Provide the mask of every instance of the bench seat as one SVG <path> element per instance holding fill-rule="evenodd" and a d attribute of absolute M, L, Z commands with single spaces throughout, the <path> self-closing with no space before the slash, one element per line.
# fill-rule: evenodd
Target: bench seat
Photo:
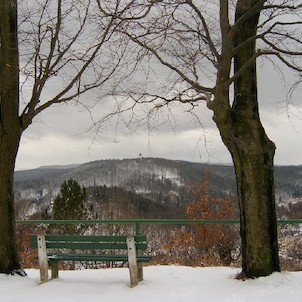
<path fill-rule="evenodd" d="M 120 236 L 76 235 L 30 235 L 30 244 L 32 248 L 38 248 L 38 254 L 40 273 L 40 279 L 41 283 L 45 282 L 49 280 L 48 273 L 48 267 L 50 266 L 52 274 L 50 279 L 58 278 L 58 265 L 59 261 L 77 261 L 110 262 L 121 262 L 128 263 L 130 275 L 130 287 L 136 286 L 139 281 L 143 280 L 143 267 L 142 263 L 150 261 L 151 256 L 142 254 L 147 248 L 147 240 L 145 235 L 129 236 Z"/>

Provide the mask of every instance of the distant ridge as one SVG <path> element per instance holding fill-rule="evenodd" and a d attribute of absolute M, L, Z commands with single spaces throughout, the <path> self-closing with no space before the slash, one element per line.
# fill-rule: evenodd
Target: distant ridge
<path fill-rule="evenodd" d="M 191 162 L 183 160 L 174 160 L 161 158 L 143 157 L 128 159 L 109 159 L 93 161 L 82 164 L 75 164 L 43 166 L 36 169 L 20 171 L 15 172 L 14 186 L 16 195 L 26 199 L 31 198 L 37 199 L 44 198 L 48 194 L 52 194 L 47 200 L 51 200 L 58 191 L 62 183 L 66 180 L 71 178 L 79 182 L 82 186 L 89 187 L 95 186 L 120 187 L 138 193 L 143 193 L 144 196 L 148 195 L 164 197 L 168 200 L 175 200 L 180 204 L 186 197 L 186 192 L 194 185 L 198 184 L 207 173 L 210 177 L 209 182 L 209 189 L 212 194 L 219 195 L 229 195 L 236 196 L 236 188 L 234 168 L 231 164 L 215 164 Z M 276 198 L 278 202 L 295 198 L 302 198 L 302 165 L 297 166 L 275 166 L 275 176 Z"/>
<path fill-rule="evenodd" d="M 20 208 L 22 217 L 47 212 L 58 193 L 63 182 L 69 179 L 75 180 L 89 192 L 89 201 L 94 202 L 97 208 L 108 204 L 108 208 L 100 208 L 99 216 L 113 210 L 105 200 L 110 201 L 114 196 L 122 202 L 113 209 L 125 206 L 124 197 L 128 198 L 129 203 L 126 208 L 135 209 L 136 216 L 143 209 L 150 211 L 152 217 L 171 215 L 178 215 L 180 209 L 189 201 L 194 200 L 193 190 L 198 186 L 204 177 L 208 177 L 209 182 L 208 193 L 214 196 L 230 196 L 236 205 L 236 185 L 233 165 L 197 163 L 180 160 L 175 160 L 159 158 L 146 158 L 141 157 L 129 159 L 98 160 L 79 165 L 59 165 L 45 166 L 35 169 L 15 172 L 14 189 L 16 208 Z M 302 166 L 275 166 L 276 201 L 278 206 L 286 208 L 290 205 L 302 206 Z"/>
<path fill-rule="evenodd" d="M 83 164 L 69 164 L 67 165 L 55 165 L 41 166 L 35 169 L 66 169 L 75 168 Z M 32 168 L 31 170 L 33 170 Z"/>

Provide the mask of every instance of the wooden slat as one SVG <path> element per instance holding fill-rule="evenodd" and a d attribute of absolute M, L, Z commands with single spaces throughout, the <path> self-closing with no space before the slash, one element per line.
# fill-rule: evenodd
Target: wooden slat
<path fill-rule="evenodd" d="M 80 249 L 127 249 L 126 236 L 105 236 L 87 235 L 89 236 L 83 235 L 45 235 L 47 248 L 57 248 Z M 135 236 L 136 248 L 138 250 L 146 250 L 147 248 L 146 235 L 138 235 L 140 236 Z M 30 235 L 30 244 L 32 248 L 37 248 L 37 244 L 36 235 Z"/>
<path fill-rule="evenodd" d="M 48 249 L 59 248 L 73 249 L 73 250 L 77 249 L 82 250 L 102 249 L 113 250 L 124 250 L 128 249 L 126 243 L 100 243 L 80 242 L 81 243 L 75 242 L 46 242 L 46 246 Z M 147 245 L 138 244 L 137 247 L 138 250 L 145 250 L 147 247 Z"/>
<path fill-rule="evenodd" d="M 118 236 L 120 235 L 115 236 L 95 235 L 47 235 L 49 234 L 45 235 L 46 239 L 46 241 L 66 241 L 87 242 L 126 242 L 126 240 L 127 236 Z M 146 242 L 147 238 L 146 239 L 146 235 L 139 235 L 135 236 L 135 241 L 138 242 Z"/>
<path fill-rule="evenodd" d="M 140 250 L 138 251 L 143 251 L 147 249 L 147 242 L 143 243 L 136 243 L 136 249 L 137 251 Z"/>
<path fill-rule="evenodd" d="M 107 254 L 48 254 L 48 257 L 49 261 L 73 260 L 76 261 L 128 261 L 128 257 L 125 253 L 125 255 Z M 137 261 L 140 262 L 145 262 L 149 261 L 152 257 L 145 255 L 141 256 L 137 256 Z"/>
<path fill-rule="evenodd" d="M 48 234 L 45 236 L 47 241 L 66 241 L 85 242 L 126 242 L 126 236 L 106 236 L 100 235 L 102 236 L 96 235 L 48 235 Z"/>
<path fill-rule="evenodd" d="M 118 241 L 126 242 L 126 236 L 113 236 L 85 235 L 45 235 L 47 241 L 64 241 L 89 242 L 120 242 Z M 146 235 L 136 235 L 135 238 L 135 242 L 138 243 L 140 242 L 143 243 L 147 241 L 147 239 Z M 30 235 L 29 237 L 31 242 L 35 242 L 36 240 L 37 235 Z"/>
<path fill-rule="evenodd" d="M 46 246 L 48 249 L 59 248 L 73 249 L 73 250 L 77 249 L 82 250 L 103 249 L 112 250 L 116 249 L 117 250 L 124 250 L 128 249 L 126 243 L 101 243 L 81 242 L 46 242 Z"/>
<path fill-rule="evenodd" d="M 87 254 L 57 254 L 52 256 L 48 256 L 49 261 L 59 261 L 63 260 L 78 261 L 123 261 L 128 261 L 128 259 L 127 255 L 111 255 L 101 254 L 97 255 Z"/>
<path fill-rule="evenodd" d="M 30 243 L 31 248 L 36 248 L 38 247 L 37 242 L 37 235 L 29 235 Z"/>

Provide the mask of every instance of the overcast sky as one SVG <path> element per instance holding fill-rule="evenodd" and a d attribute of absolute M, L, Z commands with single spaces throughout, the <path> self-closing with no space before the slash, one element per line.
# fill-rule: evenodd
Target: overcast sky
<path fill-rule="evenodd" d="M 189 114 L 184 113 L 185 108 L 178 106 L 173 112 L 174 120 L 170 123 L 154 129 L 139 128 L 134 131 L 130 132 L 121 124 L 108 125 L 95 140 L 93 131 L 86 131 L 91 124 L 90 116 L 83 108 L 72 106 L 65 106 L 50 109 L 42 114 L 25 132 L 22 139 L 16 165 L 17 170 L 30 169 L 48 165 L 61 165 L 86 162 L 103 159 L 113 159 L 134 158 L 140 155 L 147 157 L 161 157 L 169 159 L 178 159 L 206 163 L 231 163 L 230 155 L 221 140 L 215 124 L 211 121 L 211 112 L 204 106 L 200 106 L 195 110 L 204 125 L 203 130 Z M 275 163 L 279 165 L 302 165 L 302 114 L 295 106 L 289 106 L 290 111 L 286 110 L 285 95 L 286 89 L 282 82 L 270 68 L 263 68 L 259 76 L 259 97 L 261 118 L 268 135 L 275 143 L 277 147 L 275 159 Z M 302 90 L 298 90 L 292 101 L 298 106 L 302 94 Z M 96 109 L 102 114 L 102 105 Z"/>
<path fill-rule="evenodd" d="M 211 119 L 212 113 L 204 105 L 200 105 L 195 112 L 202 124 L 203 129 L 190 114 L 184 113 L 188 109 L 177 104 L 170 115 L 166 112 L 162 118 L 169 122 L 159 127 L 160 119 L 154 122 L 152 130 L 146 127 L 136 128 L 129 132 L 120 121 L 105 126 L 96 138 L 93 131 L 86 131 L 92 124 L 89 113 L 81 107 L 65 106 L 51 108 L 39 115 L 24 133 L 21 142 L 16 165 L 16 170 L 30 169 L 48 165 L 60 165 L 80 163 L 103 159 L 143 157 L 161 157 L 169 159 L 178 159 L 206 163 L 231 163 L 231 157 L 222 142 L 216 127 Z M 275 163 L 279 165 L 297 165 L 302 164 L 302 114 L 298 109 L 302 95 L 301 87 L 297 89 L 295 94 L 291 100 L 295 105 L 286 106 L 285 98 L 288 88 L 285 84 L 292 81 L 291 75 L 285 71 L 283 79 L 279 78 L 272 67 L 259 64 L 259 101 L 261 118 L 268 135 L 275 143 L 277 147 L 275 159 Z M 101 104 L 93 109 L 93 116 L 97 119 L 104 115 L 104 110 L 108 110 L 107 104 Z M 84 101 L 93 101 L 94 94 L 86 95 Z M 56 86 L 46 88 L 46 95 L 57 88 Z"/>

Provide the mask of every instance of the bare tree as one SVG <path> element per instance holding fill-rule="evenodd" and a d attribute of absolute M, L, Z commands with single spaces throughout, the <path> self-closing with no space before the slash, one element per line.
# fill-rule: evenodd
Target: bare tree
<path fill-rule="evenodd" d="M 111 1 L 98 1 L 100 12 L 109 16 L 116 15 L 116 7 L 120 8 L 118 16 L 123 22 L 123 27 L 118 29 L 121 33 L 131 39 L 133 50 L 145 57 L 144 67 L 151 65 L 145 73 L 150 80 L 153 71 L 153 78 L 159 77 L 163 85 L 155 88 L 146 81 L 143 87 L 137 86 L 128 93 L 129 99 L 119 109 L 124 112 L 138 105 L 153 105 L 153 109 L 149 113 L 149 117 L 160 109 L 176 102 L 187 104 L 191 111 L 202 102 L 206 102 L 207 106 L 213 113 L 213 118 L 220 132 L 221 137 L 232 157 L 236 173 L 238 201 L 240 209 L 240 227 L 242 246 L 242 275 L 246 277 L 265 276 L 280 270 L 278 255 L 277 226 L 275 210 L 274 177 L 274 164 L 275 144 L 268 138 L 259 117 L 256 60 L 260 57 L 265 58 L 281 70 L 286 67 L 297 74 L 297 85 L 301 78 L 301 29 L 302 21 L 301 16 L 302 2 L 289 0 L 268 1 L 264 0 L 222 0 L 218 1 L 194 0 L 123 1 L 119 0 L 113 5 Z M 153 63 L 161 64 L 161 74 L 157 73 Z M 166 71 L 167 77 L 162 76 Z"/>
<path fill-rule="evenodd" d="M 34 0 L 28 1 L 6 0 L 0 0 L 0 155 L 0 273 L 15 273 L 24 274 L 20 266 L 16 248 L 15 235 L 15 220 L 13 186 L 13 181 L 15 162 L 22 134 L 29 126 L 37 115 L 51 106 L 70 102 L 81 103 L 81 96 L 96 88 L 107 88 L 100 91 L 109 91 L 108 87 L 114 87 L 115 82 L 120 82 L 131 73 L 131 67 L 125 51 L 126 41 L 115 36 L 115 29 L 121 21 L 114 16 L 98 15 L 98 19 L 95 23 L 96 2 L 88 0 Z M 85 103 L 88 108 L 93 104 Z"/>

